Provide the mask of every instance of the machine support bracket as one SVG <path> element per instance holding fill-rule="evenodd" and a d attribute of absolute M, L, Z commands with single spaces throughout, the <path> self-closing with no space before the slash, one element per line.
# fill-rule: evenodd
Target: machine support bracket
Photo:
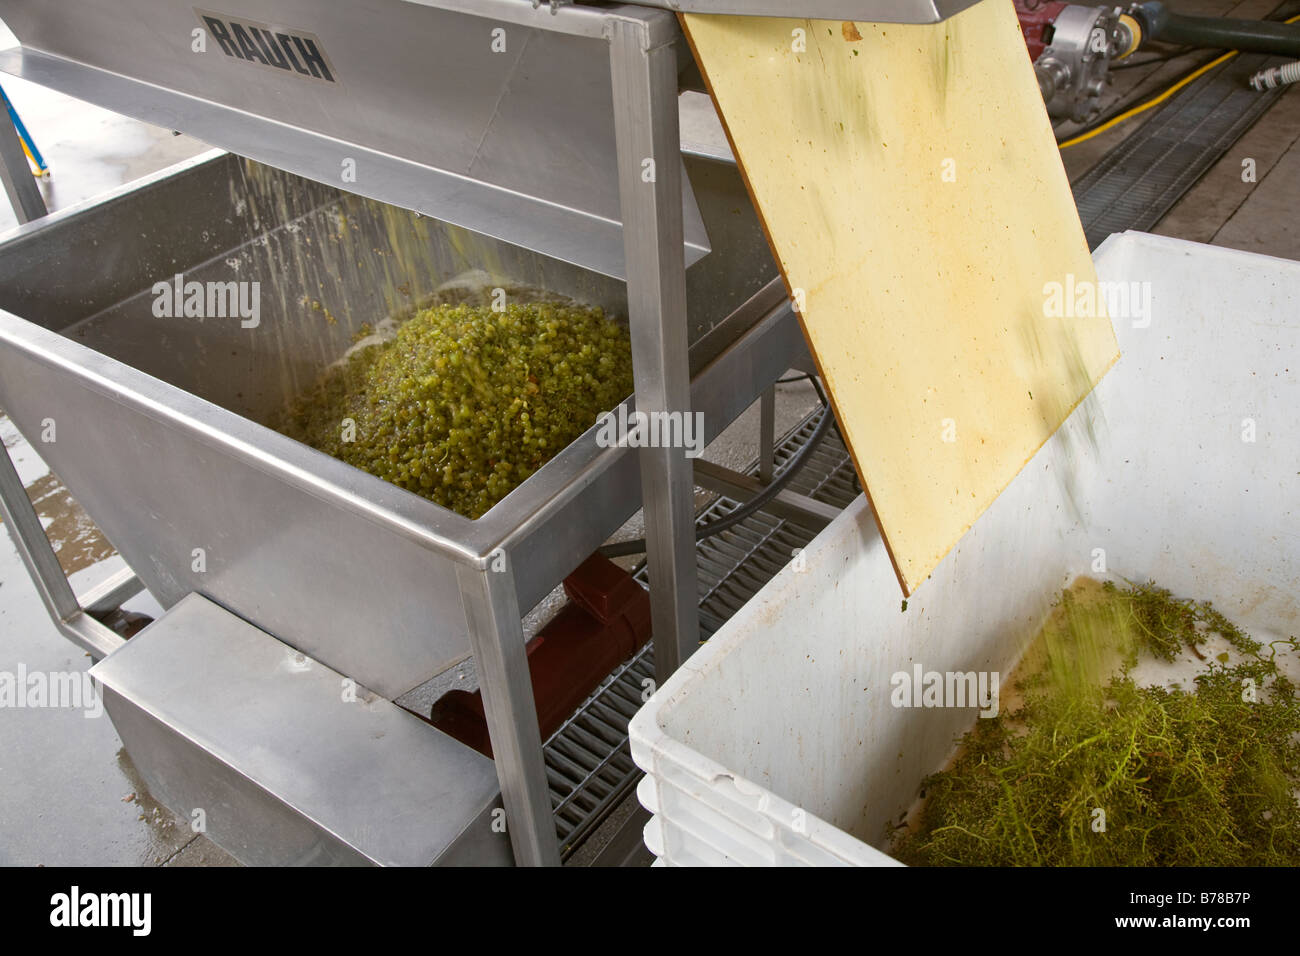
<path fill-rule="evenodd" d="M 31 173 L 18 133 L 10 116 L 6 115 L 0 119 L 0 177 L 19 223 L 25 223 L 47 215 L 48 211 L 35 179 Z"/>
<path fill-rule="evenodd" d="M 682 184 L 677 96 L 677 54 L 673 44 L 651 45 L 645 23 L 616 18 L 610 28 L 611 65 L 631 338 L 637 411 L 652 415 L 690 415 L 690 388 L 682 205 Z M 639 451 L 644 508 L 657 677 L 661 683 L 699 646 L 694 530 L 694 485 L 692 468 L 683 448 L 649 447 Z"/>
<path fill-rule="evenodd" d="M 125 642 L 122 637 L 92 617 L 82 606 L 67 579 L 7 450 L 0 451 L 0 517 L 9 530 L 15 546 L 51 618 L 64 636 L 97 659 L 102 659 Z M 103 597 L 96 594 L 96 601 Z"/>
<path fill-rule="evenodd" d="M 462 601 L 479 677 L 487 723 L 515 859 L 519 866 L 559 866 L 561 862 L 531 679 L 513 575 L 509 570 L 485 573 L 462 567 L 458 572 Z"/>

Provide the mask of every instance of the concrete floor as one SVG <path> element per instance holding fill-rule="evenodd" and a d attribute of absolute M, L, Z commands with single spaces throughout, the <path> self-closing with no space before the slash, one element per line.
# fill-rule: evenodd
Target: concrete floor
<path fill-rule="evenodd" d="M 0 865 L 231 865 L 234 860 L 150 802 L 108 719 L 76 709 L 8 709 L 0 713 Z M 1300 85 L 1296 85 L 1271 109 L 1156 227 L 1155 232 L 1300 260 Z M 63 208 L 206 149 L 202 143 L 108 113 L 7 76 L 0 80 L 55 172 L 41 187 L 51 208 Z M 63 640 L 51 625 L 7 535 L 0 535 L 0 672 L 84 672 L 90 659 Z M 75 587 L 80 591 L 120 566 L 120 560 L 10 423 L 0 416 L 0 436 L 17 465 Z M 756 448 L 757 412 L 754 408 L 709 449 L 709 458 L 737 467 L 752 459 Z M 1184 67 L 1181 60 L 1116 74 L 1111 101 L 1136 90 L 1158 90 Z M 1139 119 L 1063 153 L 1069 175 L 1077 176 L 1140 125 Z M 1238 3 L 1190 0 L 1170 5 L 1185 12 L 1260 17 L 1275 7 L 1275 0 L 1246 0 Z M 783 386 L 778 406 L 782 428 L 806 412 L 813 400 L 807 385 Z M 696 105 L 683 121 L 684 140 L 715 145 L 719 133 L 714 119 Z M 1242 183 L 1240 173 L 1245 157 L 1256 160 L 1256 183 Z M 15 224 L 11 210 L 0 201 L 0 232 Z M 146 613 L 157 610 L 146 595 L 129 605 Z M 13 41 L 0 27 L 0 47 Z"/>

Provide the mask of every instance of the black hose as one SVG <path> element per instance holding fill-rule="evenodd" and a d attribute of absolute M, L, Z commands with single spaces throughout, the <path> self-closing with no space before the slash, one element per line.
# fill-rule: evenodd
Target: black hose
<path fill-rule="evenodd" d="M 823 406 L 823 415 L 808 442 L 787 465 L 779 477 L 775 478 L 753 497 L 724 517 L 696 527 L 695 536 L 697 541 L 720 533 L 751 516 L 778 494 L 807 462 L 812 453 L 824 438 L 834 420 L 834 415 L 827 398 L 815 377 L 809 376 L 809 380 L 813 385 Z M 607 558 L 620 557 L 644 553 L 646 546 L 645 539 L 636 539 L 604 546 L 599 552 Z"/>
<path fill-rule="evenodd" d="M 1146 2 L 1132 10 L 1141 27 L 1144 39 L 1187 46 L 1266 53 L 1300 58 L 1300 27 L 1274 21 L 1189 16 L 1170 12 L 1161 2 Z"/>

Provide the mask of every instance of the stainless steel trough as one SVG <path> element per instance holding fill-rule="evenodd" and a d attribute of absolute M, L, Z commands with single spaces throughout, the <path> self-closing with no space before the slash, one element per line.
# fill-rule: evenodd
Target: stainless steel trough
<path fill-rule="evenodd" d="M 165 607 L 197 592 L 302 652 L 389 699 L 475 652 L 483 669 L 482 644 L 522 646 L 518 609 L 534 605 L 641 505 L 635 451 L 598 447 L 595 427 L 476 522 L 468 520 L 280 435 L 266 426 L 288 401 L 345 351 L 362 322 L 374 323 L 469 269 L 487 269 L 493 285 L 542 289 L 625 312 L 623 283 L 431 220 L 216 153 L 94 204 L 21 226 L 0 251 L 0 402 Z M 733 169 L 700 162 L 699 181 L 708 184 L 705 207 L 733 241 L 691 271 L 695 406 L 712 438 L 786 368 L 802 343 L 783 294 L 765 277 L 773 270 Z M 263 290 L 258 327 L 245 329 L 240 319 L 155 317 L 153 284 L 180 273 L 189 281 L 259 281 Z M 56 422 L 55 442 L 39 442 L 46 421 Z"/>
<path fill-rule="evenodd" d="M 14 314 L 0 317 L 0 405 L 34 441 L 47 417 L 57 423 L 57 440 L 39 449 L 164 606 L 197 590 L 387 697 L 398 696 L 471 653 L 467 624 L 459 614 L 458 566 L 486 569 L 496 553 L 508 558 L 519 606 L 529 609 L 641 505 L 633 452 L 597 447 L 595 428 L 478 521 L 470 521 L 264 428 L 348 348 L 361 324 L 378 322 L 470 269 L 488 270 L 488 286 L 539 288 L 625 313 L 623 284 L 533 253 L 262 167 L 223 154 L 206 158 L 86 209 L 60 213 L 23 227 L 0 248 L 0 306 Z M 731 225 L 733 255 L 713 255 L 693 270 L 695 338 L 709 348 L 707 331 L 745 346 L 722 355 L 699 381 L 696 403 L 712 436 L 783 370 L 800 341 L 778 295 L 762 290 L 767 261 L 753 217 L 732 214 L 742 196 L 734 172 L 717 166 L 701 169 L 711 185 L 719 231 Z M 260 281 L 260 324 L 247 329 L 238 317 L 192 319 L 155 316 L 153 284 L 180 274 L 189 282 Z M 718 326 L 749 289 L 760 292 L 727 326 Z"/>

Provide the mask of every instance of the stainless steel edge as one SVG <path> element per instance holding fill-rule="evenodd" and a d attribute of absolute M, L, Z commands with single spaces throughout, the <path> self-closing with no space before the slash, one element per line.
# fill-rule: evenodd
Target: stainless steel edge
<path fill-rule="evenodd" d="M 690 13 L 911 23 L 939 22 L 973 5 L 980 0 L 637 0 L 637 5 Z M 597 8 L 562 0 L 558 3 L 542 0 L 536 7 L 531 0 L 406 0 L 427 6 L 473 13 L 506 22 L 534 25 L 547 17 L 555 18 L 557 29 L 588 35 L 593 26 L 592 14 Z"/>
<path fill-rule="evenodd" d="M 552 5 L 548 2 L 534 3 L 530 0 L 402 0 L 408 3 L 447 11 L 467 14 L 499 22 L 533 27 L 578 36 L 593 38 L 605 38 L 609 17 L 616 16 L 650 22 L 659 16 L 656 12 L 631 5 L 598 4 L 594 5 L 567 3 Z"/>
<path fill-rule="evenodd" d="M 645 5 L 686 13 L 753 16 L 807 19 L 848 20 L 863 22 L 906 23 L 936 23 L 948 18 L 973 5 L 980 0 L 796 0 L 659 0 L 637 0 Z"/>
<path fill-rule="evenodd" d="M 226 155 L 228 151 L 216 147 L 177 162 L 80 201 L 50 212 L 45 216 L 18 225 L 0 235 L 0 242 L 7 242 L 13 238 L 39 235 L 44 230 L 57 228 L 60 224 L 78 217 L 85 212 L 111 203 L 183 174 L 187 171 L 215 161 Z"/>
<path fill-rule="evenodd" d="M 93 614 L 109 612 L 119 608 L 123 603 L 144 590 L 144 584 L 130 567 L 124 567 L 78 597 L 79 602 L 86 612 Z"/>

